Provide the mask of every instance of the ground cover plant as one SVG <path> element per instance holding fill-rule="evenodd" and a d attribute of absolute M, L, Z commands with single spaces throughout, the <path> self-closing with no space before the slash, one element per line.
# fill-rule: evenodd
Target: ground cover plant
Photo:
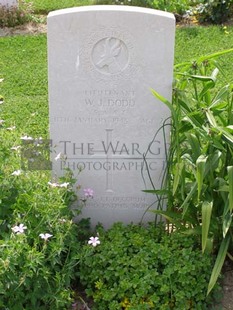
<path fill-rule="evenodd" d="M 198 244 L 193 237 L 182 235 L 178 233 L 168 234 L 163 227 L 159 227 L 155 228 L 153 224 L 147 228 L 136 225 L 123 226 L 122 224 L 115 224 L 109 231 L 105 232 L 101 227 L 97 228 L 99 244 L 95 244 L 94 247 L 88 244 L 82 248 L 82 253 L 80 261 L 80 280 L 86 289 L 86 293 L 94 298 L 95 304 L 92 309 L 106 310 L 129 309 L 135 310 L 152 309 L 174 309 L 185 310 L 192 309 L 201 310 L 208 309 L 211 299 L 206 297 L 206 292 L 212 264 L 212 257 L 206 254 L 203 255 L 198 248 Z M 216 295 L 218 290 L 216 286 L 215 293 Z"/>
<path fill-rule="evenodd" d="M 49 309 L 53 308 L 63 309 L 71 304 L 73 293 L 71 289 L 71 282 L 75 277 L 75 267 L 78 262 L 78 255 L 81 244 L 78 238 L 80 230 L 72 221 L 73 214 L 68 207 L 75 197 L 72 190 L 72 179 L 69 175 L 57 181 L 51 180 L 51 175 L 43 171 L 22 170 L 22 154 L 20 150 L 23 146 L 19 141 L 18 133 L 15 127 L 6 127 L 1 119 L 0 138 L 2 142 L 0 148 L 0 226 L 0 307 L 6 309 Z M 27 143 L 32 142 L 39 146 L 41 140 L 22 135 L 21 140 Z"/>

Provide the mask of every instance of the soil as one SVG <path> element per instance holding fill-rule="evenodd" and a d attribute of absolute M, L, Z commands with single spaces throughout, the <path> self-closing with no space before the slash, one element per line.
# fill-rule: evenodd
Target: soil
<path fill-rule="evenodd" d="M 223 269 L 223 280 L 222 278 L 223 297 L 220 304 L 216 305 L 213 310 L 233 310 L 233 263 L 227 262 Z M 48 32 L 47 31 L 47 26 L 46 24 L 30 22 L 24 25 L 17 26 L 13 28 L 9 28 L 5 27 L 0 29 L 0 37 L 19 35 L 34 35 Z M 87 306 L 91 307 L 92 302 L 88 301 L 83 302 L 77 301 L 72 308 L 75 309 L 92 310 Z M 186 25 L 190 25 L 190 22 L 180 24 L 183 26 Z M 85 298 L 85 294 L 83 294 L 83 299 Z"/>
<path fill-rule="evenodd" d="M 221 301 L 220 308 L 215 308 L 218 309 L 229 310 L 233 310 L 233 263 L 228 261 L 226 261 L 225 265 L 224 265 L 222 274 L 223 274 L 222 284 L 222 288 L 223 292 L 222 291 L 223 297 Z"/>
<path fill-rule="evenodd" d="M 26 24 L 10 28 L 4 27 L 5 28 L 0 28 L 0 37 L 8 36 L 21 35 L 33 35 L 47 32 L 47 25 L 45 24 L 39 23 L 35 23 L 31 22 Z"/>

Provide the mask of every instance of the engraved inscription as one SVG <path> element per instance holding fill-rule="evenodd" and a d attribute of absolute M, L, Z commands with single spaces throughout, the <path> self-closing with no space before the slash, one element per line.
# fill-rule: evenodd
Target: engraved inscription
<path fill-rule="evenodd" d="M 95 201 L 90 201 L 88 207 L 88 208 L 95 209 L 140 209 L 145 210 L 146 207 L 148 207 L 148 203 L 146 197 L 142 197 L 134 196 L 136 197 L 125 196 L 127 197 L 114 196 L 108 197 L 110 196 L 103 196 L 95 199 Z"/>
<path fill-rule="evenodd" d="M 124 42 L 118 38 L 112 37 L 107 37 L 109 38 L 104 38 L 98 41 L 94 46 L 92 52 L 92 61 L 96 69 L 100 72 L 104 74 L 110 75 L 119 73 L 123 71 L 127 67 L 129 58 L 128 54 L 128 50 Z"/>

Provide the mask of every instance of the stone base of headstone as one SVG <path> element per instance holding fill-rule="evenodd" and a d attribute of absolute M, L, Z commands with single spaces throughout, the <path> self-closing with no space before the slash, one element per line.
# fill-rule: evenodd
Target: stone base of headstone
<path fill-rule="evenodd" d="M 18 1 L 16 0 L 0 0 L 0 6 L 5 6 L 3 7 L 9 8 L 14 6 L 18 6 Z"/>

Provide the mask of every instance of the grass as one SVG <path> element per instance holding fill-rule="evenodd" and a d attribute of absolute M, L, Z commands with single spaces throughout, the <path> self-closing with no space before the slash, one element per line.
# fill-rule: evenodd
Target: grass
<path fill-rule="evenodd" d="M 46 45 L 46 36 L 42 35 L 38 36 L 19 36 L 15 37 L 1 38 L 0 43 L 1 54 L 0 57 L 0 64 L 1 70 L 0 75 L 4 78 L 4 82 L 0 84 L 0 93 L 5 97 L 5 102 L 2 106 L 1 112 L 3 113 L 0 118 L 6 120 L 6 124 L 8 127 L 13 125 L 20 129 L 20 134 L 25 134 L 25 133 L 44 136 L 47 132 L 48 124 L 47 84 Z"/>
<path fill-rule="evenodd" d="M 12 122 L 21 128 L 22 133 L 46 135 L 48 127 L 48 106 L 47 83 L 47 43 L 45 34 L 35 36 L 26 36 L 4 37 L 0 38 L 0 48 L 1 52 L 0 57 L 0 78 L 4 78 L 4 82 L 0 84 L 0 93 L 5 97 L 5 103 L 1 108 L 1 118 L 8 120 L 10 126 Z M 228 27 L 229 35 L 224 34 L 223 27 L 213 26 L 207 27 L 190 27 L 177 29 L 176 36 L 175 59 L 175 64 L 185 61 L 191 60 L 203 55 L 215 52 L 233 47 L 233 27 Z M 222 77 L 222 82 L 228 81 L 232 81 L 232 68 L 233 57 L 230 55 L 222 57 L 221 62 L 223 63 L 226 75 Z M 34 117 L 30 116 L 35 113 Z"/>
<path fill-rule="evenodd" d="M 223 27 L 219 26 L 200 26 L 196 27 L 181 28 L 177 30 L 176 40 L 175 59 L 175 64 L 187 61 L 194 60 L 199 57 L 204 55 L 211 54 L 223 50 L 233 48 L 233 26 L 227 28 L 229 34 L 224 31 Z M 224 75 L 220 73 L 220 80 L 219 87 L 220 87 L 229 82 L 233 82 L 232 73 L 231 69 L 233 60 L 233 55 L 231 52 L 230 54 L 220 57 L 218 61 L 224 73 Z"/>
<path fill-rule="evenodd" d="M 32 6 L 34 13 L 39 14 L 46 14 L 51 11 L 65 8 L 72 7 L 88 5 L 92 4 L 92 1 L 90 0 L 33 0 Z M 31 3 L 32 1 L 30 0 L 26 0 L 26 3 Z"/>
<path fill-rule="evenodd" d="M 0 83 L 0 95 L 3 95 L 5 103 L 0 106 L 0 119 L 4 119 L 6 127 L 17 126 L 19 137 L 26 134 L 36 137 L 39 136 L 48 137 L 48 127 L 49 123 L 48 116 L 48 100 L 47 77 L 47 44 L 46 35 L 37 35 L 35 36 L 22 36 L 4 37 L 0 38 L 0 79 L 4 77 L 4 82 Z M 233 47 L 233 26 L 227 28 L 229 34 L 225 34 L 221 26 L 210 26 L 208 27 L 192 27 L 178 28 L 176 34 L 175 59 L 176 64 L 184 61 L 195 60 L 197 57 Z M 233 60 L 232 54 L 220 58 L 226 75 L 221 77 L 219 87 L 223 85 L 228 81 L 232 81 L 232 64 Z"/>

